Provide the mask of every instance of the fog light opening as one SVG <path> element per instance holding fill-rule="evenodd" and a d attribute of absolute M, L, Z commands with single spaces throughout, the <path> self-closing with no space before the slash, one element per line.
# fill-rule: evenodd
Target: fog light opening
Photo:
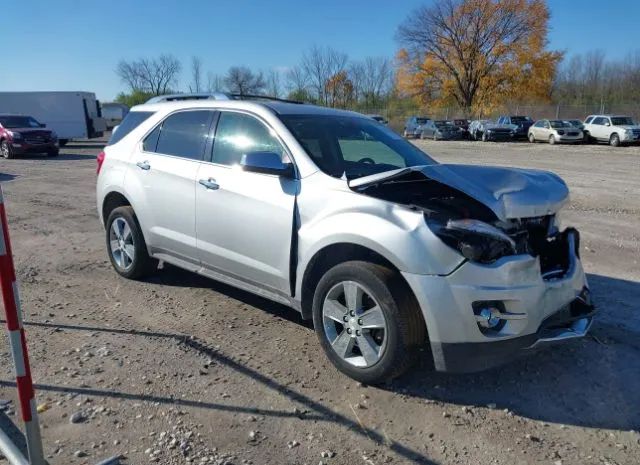
<path fill-rule="evenodd" d="M 478 327 L 483 334 L 494 334 L 503 329 L 506 323 L 506 319 L 502 318 L 505 314 L 505 308 L 503 303 L 499 301 L 481 301 L 477 302 L 474 302 L 472 306 Z"/>

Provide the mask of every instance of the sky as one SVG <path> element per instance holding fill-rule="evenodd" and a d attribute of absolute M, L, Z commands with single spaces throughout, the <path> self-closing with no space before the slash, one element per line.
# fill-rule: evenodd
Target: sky
<path fill-rule="evenodd" d="M 244 65 L 256 70 L 284 70 L 298 63 L 305 50 L 314 45 L 328 46 L 347 53 L 352 60 L 369 56 L 394 56 L 399 46 L 394 37 L 398 26 L 412 10 L 433 0 L 128 0 L 83 0 L 3 0 L 0 33 L 0 91 L 59 90 L 94 91 L 102 101 L 112 100 L 119 91 L 127 90 L 113 71 L 120 59 L 130 60 L 170 53 L 181 59 L 184 68 L 179 84 L 180 89 L 186 89 L 189 81 L 188 66 L 192 55 L 202 58 L 204 71 L 222 74 L 232 65 Z M 609 59 L 621 59 L 630 52 L 640 48 L 640 0 L 611 1 L 615 14 L 607 14 L 602 0 L 548 0 L 551 13 L 549 47 L 572 54 L 601 48 Z"/>

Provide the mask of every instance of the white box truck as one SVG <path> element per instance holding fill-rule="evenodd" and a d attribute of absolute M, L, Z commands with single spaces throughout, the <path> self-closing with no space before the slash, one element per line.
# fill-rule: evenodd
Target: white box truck
<path fill-rule="evenodd" d="M 105 121 L 102 116 L 100 105 L 94 93 L 77 91 L 49 91 L 35 92 L 0 92 L 0 113 L 5 114 L 9 113 L 32 116 L 41 123 L 45 123 L 47 128 L 53 129 L 57 133 L 61 146 L 72 139 L 93 138 L 102 137 L 106 127 Z"/>

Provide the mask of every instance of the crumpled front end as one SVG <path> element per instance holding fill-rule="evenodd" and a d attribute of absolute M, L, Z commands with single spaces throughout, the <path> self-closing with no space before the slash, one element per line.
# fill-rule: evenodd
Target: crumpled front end
<path fill-rule="evenodd" d="M 458 372 L 480 371 L 503 363 L 526 353 L 532 349 L 554 342 L 585 335 L 590 326 L 594 312 L 586 279 L 579 257 L 579 236 L 576 230 L 568 229 L 559 235 L 557 247 L 535 257 L 528 254 L 506 256 L 489 265 L 467 261 L 448 276 L 430 276 L 407 273 L 403 274 L 420 303 L 427 326 L 436 370 Z M 544 253 L 557 254 L 563 252 L 566 258 L 545 256 Z M 552 262 L 559 262 L 562 266 L 545 269 Z"/>

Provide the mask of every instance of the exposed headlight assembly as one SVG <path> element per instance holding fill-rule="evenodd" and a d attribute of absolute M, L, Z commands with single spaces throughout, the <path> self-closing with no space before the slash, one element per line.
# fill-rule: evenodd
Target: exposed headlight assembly
<path fill-rule="evenodd" d="M 19 140 L 23 138 L 22 134 L 18 132 L 11 131 L 7 131 L 10 136 L 15 140 Z"/>
<path fill-rule="evenodd" d="M 445 224 L 431 222 L 430 227 L 441 240 L 451 247 L 457 250 L 467 259 L 482 263 L 491 263 L 503 256 L 516 254 L 516 244 L 514 240 L 501 230 L 487 223 L 477 220 L 467 219 L 450 220 Z"/>

